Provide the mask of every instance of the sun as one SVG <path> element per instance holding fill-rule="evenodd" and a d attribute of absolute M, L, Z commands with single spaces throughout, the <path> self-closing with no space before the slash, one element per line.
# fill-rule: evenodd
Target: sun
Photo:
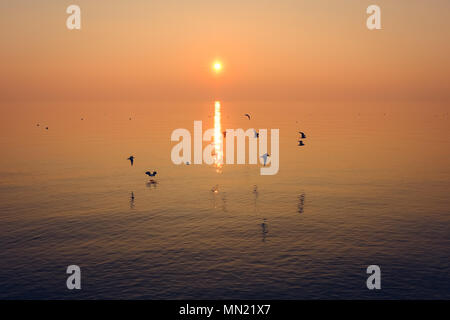
<path fill-rule="evenodd" d="M 213 67 L 214 71 L 218 73 L 219 72 L 222 70 L 222 63 L 220 61 L 216 61 L 213 63 Z"/>

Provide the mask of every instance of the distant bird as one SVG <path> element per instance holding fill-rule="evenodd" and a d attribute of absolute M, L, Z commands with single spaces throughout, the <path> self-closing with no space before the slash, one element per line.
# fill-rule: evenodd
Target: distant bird
<path fill-rule="evenodd" d="M 305 145 L 302 140 L 299 140 L 298 142 L 298 146 L 304 146 Z"/>
<path fill-rule="evenodd" d="M 248 117 L 249 121 L 251 118 L 251 116 L 247 113 L 243 115 L 247 117 Z"/>
<path fill-rule="evenodd" d="M 130 156 L 130 157 L 126 159 L 129 160 L 131 164 L 131 166 L 133 166 L 135 157 L 134 156 Z"/>
<path fill-rule="evenodd" d="M 150 177 L 152 177 L 156 176 L 157 172 L 155 171 L 152 172 L 148 171 L 144 173 Z"/>
<path fill-rule="evenodd" d="M 298 133 L 301 135 L 301 139 L 305 139 L 306 137 L 305 133 L 301 132 Z"/>
<path fill-rule="evenodd" d="M 264 166 L 266 166 L 268 156 L 269 158 L 270 156 L 270 154 L 266 153 L 261 156 L 259 157 L 263 158 L 264 162 Z"/>
<path fill-rule="evenodd" d="M 254 136 L 255 138 L 259 138 L 259 133 L 254 129 L 253 128 L 254 132 Z"/>

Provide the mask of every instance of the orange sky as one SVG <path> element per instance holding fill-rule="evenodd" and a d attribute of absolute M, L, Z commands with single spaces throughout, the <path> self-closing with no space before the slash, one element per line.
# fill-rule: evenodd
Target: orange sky
<path fill-rule="evenodd" d="M 217 98 L 232 100 L 300 100 L 357 99 L 380 100 L 391 99 L 414 100 L 450 100 L 450 0 L 403 0 L 389 1 L 379 0 L 303 1 L 299 0 L 259 1 L 171 0 L 157 1 L 135 0 L 88 1 L 84 0 L 59 1 L 3 0 L 0 4 L 0 100 L 205 100 Z M 66 8 L 71 4 L 78 4 L 82 11 L 82 31 L 72 31 L 65 28 Z M 382 7 L 382 31 L 369 31 L 366 27 L 366 7 L 372 3 Z M 224 70 L 220 77 L 214 76 L 210 66 L 217 57 L 223 62 Z"/>

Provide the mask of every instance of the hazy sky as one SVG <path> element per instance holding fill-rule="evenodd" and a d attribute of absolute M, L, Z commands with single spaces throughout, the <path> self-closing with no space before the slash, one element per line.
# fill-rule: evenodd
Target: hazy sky
<path fill-rule="evenodd" d="M 0 5 L 0 100 L 205 100 L 218 97 L 230 100 L 294 100 L 363 99 L 450 100 L 450 1 L 446 0 L 327 0 L 276 0 L 229 0 L 225 1 L 205 0 L 111 0 L 107 1 L 93 0 L 1 0 Z M 82 30 L 72 32 L 66 28 L 66 8 L 71 4 L 78 4 L 82 11 Z M 382 30 L 370 31 L 366 28 L 366 7 L 371 4 L 378 4 L 382 10 Z M 218 58 L 223 62 L 224 69 L 220 77 L 211 73 L 211 63 Z"/>

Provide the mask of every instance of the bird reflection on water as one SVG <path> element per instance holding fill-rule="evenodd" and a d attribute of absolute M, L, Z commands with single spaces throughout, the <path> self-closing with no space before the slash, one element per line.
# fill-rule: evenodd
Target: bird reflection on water
<path fill-rule="evenodd" d="M 256 214 L 258 211 L 257 203 L 258 197 L 258 186 L 256 185 L 255 184 L 253 189 L 254 199 L 254 210 Z"/>
<path fill-rule="evenodd" d="M 298 201 L 298 213 L 302 214 L 304 212 L 304 208 L 305 194 L 303 193 L 299 196 Z"/>
<path fill-rule="evenodd" d="M 146 186 L 149 188 L 156 188 L 158 184 L 159 183 L 155 180 L 152 179 L 150 180 L 146 183 Z"/>
<path fill-rule="evenodd" d="M 226 194 L 224 193 L 222 193 L 222 198 L 221 196 L 222 204 L 222 210 L 223 212 L 227 212 L 227 201 Z"/>
<path fill-rule="evenodd" d="M 135 205 L 134 206 L 135 195 L 134 197 L 134 192 L 131 192 L 130 199 L 130 209 L 134 209 Z"/>
<path fill-rule="evenodd" d="M 218 208 L 218 204 L 217 202 L 219 194 L 219 185 L 216 185 L 211 188 L 211 191 L 213 195 L 212 201 L 213 199 L 213 208 L 216 209 Z M 221 199 L 220 197 L 221 203 L 221 208 L 223 212 L 227 212 L 227 197 L 225 192 L 221 192 Z"/>
<path fill-rule="evenodd" d="M 259 197 L 258 187 L 259 186 L 255 185 L 253 187 L 254 203 L 254 211 L 257 216 L 259 215 L 258 204 L 258 195 Z M 265 219 L 264 217 L 261 224 L 262 234 L 262 242 L 264 242 L 266 241 L 266 237 L 269 231 L 268 230 L 268 225 L 266 217 Z"/>
<path fill-rule="evenodd" d="M 262 242 L 265 242 L 266 238 L 267 235 L 269 231 L 268 228 L 267 220 L 264 217 L 262 224 L 261 223 L 262 233 Z"/>

